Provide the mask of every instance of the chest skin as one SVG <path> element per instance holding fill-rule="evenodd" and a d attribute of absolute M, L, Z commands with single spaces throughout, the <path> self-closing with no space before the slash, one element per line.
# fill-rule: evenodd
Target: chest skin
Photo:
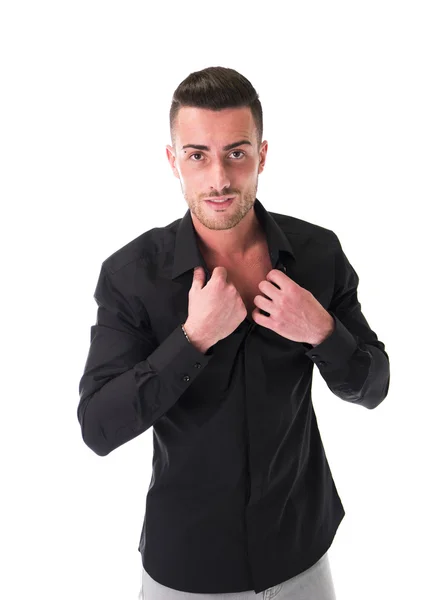
<path fill-rule="evenodd" d="M 250 256 L 245 259 L 236 262 L 223 260 L 215 260 L 205 257 L 205 261 L 211 273 L 216 266 L 224 266 L 227 271 L 227 281 L 233 283 L 240 295 L 246 307 L 249 320 L 253 320 L 251 315 L 256 306 L 254 302 L 255 295 L 263 294 L 257 286 L 261 281 L 265 280 L 268 273 L 272 268 L 272 264 L 270 258 L 267 243 L 260 245 Z"/>

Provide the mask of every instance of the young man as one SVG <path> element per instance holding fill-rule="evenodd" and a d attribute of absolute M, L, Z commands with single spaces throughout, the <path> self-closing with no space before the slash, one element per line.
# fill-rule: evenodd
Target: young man
<path fill-rule="evenodd" d="M 141 594 L 149 598 L 210 597 L 229 592 L 246 600 L 265 590 L 283 600 L 296 597 L 329 600 L 335 597 L 327 553 L 345 512 L 333 480 L 318 429 L 311 397 L 312 372 L 315 364 L 333 394 L 344 400 L 373 410 L 388 394 L 390 374 L 388 354 L 363 315 L 357 295 L 358 278 L 333 231 L 290 216 L 268 212 L 256 196 L 259 175 L 264 169 L 268 145 L 262 138 L 262 109 L 256 91 L 245 77 L 230 68 L 213 67 L 192 73 L 175 89 L 170 112 L 171 142 L 165 152 L 189 207 L 183 218 L 145 232 L 103 261 L 94 297 L 98 305 L 97 322 L 91 329 L 91 344 L 80 386 L 78 416 L 85 444 L 102 457 L 153 426 L 153 470 L 139 546 L 143 565 Z"/>

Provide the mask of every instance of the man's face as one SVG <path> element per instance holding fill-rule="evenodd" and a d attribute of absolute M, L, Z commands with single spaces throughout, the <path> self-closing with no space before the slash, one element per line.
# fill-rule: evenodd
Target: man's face
<path fill-rule="evenodd" d="M 229 108 L 218 111 L 193 107 L 182 107 L 177 114 L 175 148 L 167 146 L 167 156 L 175 175 L 180 181 L 182 191 L 191 211 L 201 223 L 210 229 L 230 229 L 239 222 L 254 204 L 258 183 L 258 176 L 264 167 L 268 143 L 263 141 L 258 151 L 255 126 L 250 107 Z M 233 202 L 226 208 L 219 208 L 206 202 L 207 198 L 218 198 L 223 196 L 235 196 Z M 223 147 L 237 142 L 244 142 L 228 150 Z M 208 148 L 183 147 L 189 144 L 206 146 Z"/>

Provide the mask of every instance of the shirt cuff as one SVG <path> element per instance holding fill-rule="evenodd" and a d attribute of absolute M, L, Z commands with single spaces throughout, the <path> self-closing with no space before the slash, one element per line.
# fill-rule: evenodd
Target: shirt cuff
<path fill-rule="evenodd" d="M 182 372 L 193 372 L 193 367 L 199 368 L 208 364 L 214 354 L 214 349 L 212 345 L 205 354 L 197 349 L 192 343 L 188 341 L 180 325 L 178 324 L 168 337 L 151 353 L 147 359 L 152 367 L 158 372 L 171 371 L 175 373 Z"/>
<path fill-rule="evenodd" d="M 330 370 L 340 369 L 348 360 L 357 348 L 357 342 L 354 336 L 332 312 L 328 311 L 330 315 L 334 318 L 335 324 L 334 331 L 322 342 L 314 347 L 310 344 L 302 343 L 308 349 L 305 355 L 310 358 L 320 367 L 324 367 Z"/>

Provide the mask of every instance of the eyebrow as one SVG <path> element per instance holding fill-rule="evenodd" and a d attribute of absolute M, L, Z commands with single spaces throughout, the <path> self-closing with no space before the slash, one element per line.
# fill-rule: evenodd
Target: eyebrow
<path fill-rule="evenodd" d="M 222 148 L 223 151 L 226 151 L 241 145 L 247 144 L 251 146 L 252 146 L 251 142 L 247 140 L 242 140 L 227 145 Z M 200 150 L 204 150 L 209 151 L 210 149 L 209 147 L 205 145 L 193 144 L 187 144 L 182 147 L 182 151 L 186 148 L 192 148 Z"/>

